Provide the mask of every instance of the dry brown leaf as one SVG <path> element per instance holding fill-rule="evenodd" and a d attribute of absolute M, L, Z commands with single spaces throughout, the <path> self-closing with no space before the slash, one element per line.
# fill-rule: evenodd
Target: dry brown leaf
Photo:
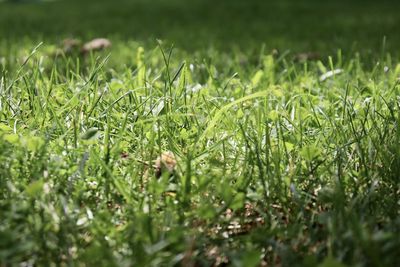
<path fill-rule="evenodd" d="M 175 155 L 170 151 L 165 151 L 167 152 L 162 152 L 161 154 L 156 160 L 154 165 L 155 169 L 155 173 L 157 178 L 161 177 L 162 174 L 166 172 L 171 174 L 172 175 L 176 167 L 177 162 L 176 159 Z"/>
<path fill-rule="evenodd" d="M 92 51 L 97 51 L 105 49 L 111 47 L 111 41 L 105 38 L 96 38 L 84 44 L 81 51 L 83 52 L 81 53 L 88 53 Z"/>

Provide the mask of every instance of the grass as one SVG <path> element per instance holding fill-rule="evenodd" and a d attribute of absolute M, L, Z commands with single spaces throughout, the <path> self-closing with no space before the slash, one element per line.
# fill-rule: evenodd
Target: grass
<path fill-rule="evenodd" d="M 178 48 L 172 50 L 168 41 L 155 43 L 141 31 L 139 40 L 125 39 L 129 26 L 114 33 L 112 49 L 86 55 L 54 55 L 58 39 L 71 33 L 54 34 L 52 25 L 45 23 L 29 34 L 18 26 L 14 34 L 3 26 L 0 31 L 8 38 L 0 42 L 0 266 L 224 266 L 395 266 L 399 249 L 400 106 L 398 96 L 400 92 L 400 64 L 391 43 L 376 45 L 372 41 L 359 53 L 346 48 L 357 39 L 347 36 L 338 46 L 324 38 L 315 45 L 321 55 L 320 59 L 300 61 L 288 49 L 301 51 L 312 48 L 303 37 L 275 34 L 284 44 L 272 53 L 273 41 L 262 46 L 262 38 L 236 42 L 225 33 L 214 36 L 210 28 L 215 22 L 212 15 L 199 33 L 203 39 L 208 33 L 216 46 L 191 38 L 192 25 L 170 31 L 170 41 L 176 40 Z M 74 15 L 78 4 L 53 3 L 6 5 L 10 12 L 0 20 L 12 21 L 28 7 L 37 9 L 36 23 L 55 19 L 43 17 L 43 12 L 61 7 Z M 175 155 L 176 165 L 171 173 L 165 166 L 154 167 L 157 158 L 168 150 Z M 86 39 L 108 32 L 107 28 L 94 29 L 87 20 L 77 36 Z M 143 9 L 159 12 L 170 6 L 162 2 L 157 6 L 138 1 Z M 282 8 L 295 12 L 303 5 L 280 4 Z M 245 13 L 235 25 L 239 34 L 247 17 Z M 399 18 L 389 10 L 386 27 Z M 166 33 L 165 28 L 152 25 L 148 30 L 158 36 L 157 28 Z M 112 7 L 106 2 L 99 2 L 99 11 Z M 173 19 L 173 12 L 160 17 L 160 21 Z M 373 5 L 367 4 L 359 9 L 367 14 Z M 204 11 L 207 5 L 196 1 L 194 6 Z M 314 3 L 316 9 L 323 13 L 322 4 Z M 331 27 L 340 32 L 341 25 L 333 23 Z M 378 34 L 379 29 L 371 27 L 368 32 Z M 298 46 L 288 40 L 300 39 Z M 254 23 L 254 29 L 260 31 L 260 24 Z M 224 8 L 221 3 L 212 13 Z M 238 2 L 228 7 L 236 10 Z"/>
<path fill-rule="evenodd" d="M 400 19 L 397 11 L 400 7 L 400 3 L 395 0 L 381 0 L 378 5 L 374 0 L 340 0 L 330 3 L 315 0 L 295 1 L 291 0 L 271 1 L 252 0 L 245 2 L 237 0 L 228 1 L 194 0 L 187 4 L 179 0 L 155 0 L 150 3 L 145 0 L 117 0 L 116 2 L 93 0 L 78 1 L 80 0 L 43 2 L 26 0 L 25 4 L 0 3 L 0 37 L 14 44 L 24 38 L 35 41 L 31 46 L 43 41 L 56 42 L 71 36 L 85 38 L 103 36 L 115 39 L 140 41 L 153 48 L 155 38 L 173 42 L 175 45 L 191 52 L 202 50 L 211 46 L 223 50 L 238 48 L 242 50 L 260 50 L 260 44 L 265 43 L 267 50 L 278 49 L 300 52 L 309 51 L 317 51 L 330 55 L 341 49 L 347 53 L 360 52 L 375 53 L 381 48 L 383 36 L 387 36 L 387 48 L 394 53 L 398 53 L 399 36 L 396 34 Z"/>

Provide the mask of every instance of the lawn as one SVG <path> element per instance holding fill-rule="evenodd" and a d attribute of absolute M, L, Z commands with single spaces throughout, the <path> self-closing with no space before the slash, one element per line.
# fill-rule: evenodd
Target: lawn
<path fill-rule="evenodd" d="M 396 266 L 400 249 L 400 74 L 399 48 L 400 2 L 394 1 L 298 1 L 179 0 L 59 1 L 0 1 L 0 266 L 322 266 Z M 84 43 L 98 37 L 110 39 L 112 45 L 100 51 L 82 49 Z"/>

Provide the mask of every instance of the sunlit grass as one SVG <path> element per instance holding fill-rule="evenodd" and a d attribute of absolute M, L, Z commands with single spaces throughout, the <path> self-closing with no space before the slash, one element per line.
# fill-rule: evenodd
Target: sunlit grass
<path fill-rule="evenodd" d="M 234 54 L 211 51 L 190 55 L 163 44 L 142 48 L 138 43 L 118 42 L 109 50 L 84 56 L 54 56 L 54 47 L 49 44 L 38 46 L 31 54 L 29 46 L 13 47 L 9 55 L 0 61 L 0 210 L 0 263 L 6 266 L 23 263 L 40 266 L 56 265 L 155 266 L 165 265 L 204 266 L 228 264 L 238 266 L 316 266 L 336 266 L 340 262 L 349 266 L 395 266 L 399 249 L 399 179 L 400 175 L 399 94 L 400 64 L 383 50 L 378 63 L 355 54 L 343 59 L 340 51 L 334 56 L 312 61 L 294 62 L 292 54 L 267 52 Z M 156 158 L 166 151 L 173 153 L 177 163 L 173 171 L 161 171 L 161 177 L 157 178 Z"/>

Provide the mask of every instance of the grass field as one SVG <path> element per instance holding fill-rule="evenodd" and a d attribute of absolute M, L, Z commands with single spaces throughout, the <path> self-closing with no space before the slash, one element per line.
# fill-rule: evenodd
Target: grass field
<path fill-rule="evenodd" d="M 0 266 L 322 266 L 396 266 L 400 249 L 400 76 L 399 47 L 400 3 L 396 1 L 333 1 L 329 4 L 318 1 L 199 1 L 128 0 L 105 1 L 0 1 Z M 113 46 L 98 52 L 67 51 L 61 46 L 64 38 L 77 38 L 84 42 L 96 37 L 109 37 Z"/>

